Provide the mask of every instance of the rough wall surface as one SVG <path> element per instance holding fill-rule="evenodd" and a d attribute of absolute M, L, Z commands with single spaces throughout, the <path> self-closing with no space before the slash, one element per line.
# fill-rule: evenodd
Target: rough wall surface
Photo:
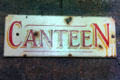
<path fill-rule="evenodd" d="M 7 58 L 3 57 L 4 41 L 4 23 L 5 23 L 4 19 L 7 14 L 17 14 L 36 15 L 66 15 L 93 16 L 111 16 L 115 19 L 116 23 L 117 38 L 119 38 L 120 36 L 120 0 L 0 0 L 0 80 L 120 80 L 120 64 L 117 62 L 120 60 L 108 58 L 110 59 L 102 58 Z M 117 51 L 119 54 L 119 45 L 117 45 L 118 47 Z M 120 40 L 116 41 L 119 42 L 119 41 Z"/>

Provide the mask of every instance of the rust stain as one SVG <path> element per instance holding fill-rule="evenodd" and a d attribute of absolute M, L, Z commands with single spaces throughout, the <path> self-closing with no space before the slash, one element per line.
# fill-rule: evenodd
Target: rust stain
<path fill-rule="evenodd" d="M 103 49 L 102 45 L 97 46 L 101 49 Z"/>
<path fill-rule="evenodd" d="M 12 20 L 14 16 L 10 15 L 12 16 L 6 16 L 6 19 L 8 22 L 12 21 Z"/>
<path fill-rule="evenodd" d="M 70 24 L 72 21 L 72 17 L 71 16 L 66 18 L 64 19 L 66 20 L 64 20 L 66 24 L 70 25 Z"/>
<path fill-rule="evenodd" d="M 116 46 L 114 49 L 114 57 L 117 57 L 116 50 Z"/>
<path fill-rule="evenodd" d="M 106 48 L 106 57 L 108 57 L 108 48 Z"/>
<path fill-rule="evenodd" d="M 33 33 L 34 37 L 39 37 L 39 32 L 36 31 Z"/>
<path fill-rule="evenodd" d="M 110 56 L 114 57 L 113 52 L 113 48 L 111 49 L 112 55 Z"/>
<path fill-rule="evenodd" d="M 21 56 L 26 57 L 27 57 L 27 54 L 24 54 Z"/>
<path fill-rule="evenodd" d="M 110 19 L 114 25 L 115 22 L 115 18 L 114 20 L 112 17 Z"/>
<path fill-rule="evenodd" d="M 72 57 L 72 54 L 70 53 L 67 55 L 70 57 Z"/>
<path fill-rule="evenodd" d="M 111 38 L 115 38 L 115 34 L 114 36 L 112 33 Z"/>

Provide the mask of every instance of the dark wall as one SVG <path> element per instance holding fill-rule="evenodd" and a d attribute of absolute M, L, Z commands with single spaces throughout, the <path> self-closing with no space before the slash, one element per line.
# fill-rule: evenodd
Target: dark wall
<path fill-rule="evenodd" d="M 119 56 L 115 59 L 109 58 L 5 58 L 3 55 L 4 51 L 4 27 L 5 29 L 4 23 L 5 23 L 4 19 L 6 15 L 11 14 L 17 14 L 36 15 L 65 15 L 92 16 L 111 16 L 115 19 L 116 23 L 117 39 L 117 43 L 119 42 L 120 30 L 120 0 L 0 0 L 0 80 L 120 80 L 120 60 L 118 60 Z M 117 45 L 117 53 L 119 53 L 119 45 Z"/>

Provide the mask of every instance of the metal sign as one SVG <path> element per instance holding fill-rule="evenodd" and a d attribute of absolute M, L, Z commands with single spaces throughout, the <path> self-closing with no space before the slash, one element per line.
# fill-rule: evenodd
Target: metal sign
<path fill-rule="evenodd" d="M 17 15 L 7 15 L 5 21 L 5 35 L 4 56 L 10 57 L 9 56 L 25 56 L 46 57 L 44 56 L 51 57 L 116 57 L 116 42 L 115 21 L 110 17 L 91 17 L 71 16 L 45 16 Z"/>

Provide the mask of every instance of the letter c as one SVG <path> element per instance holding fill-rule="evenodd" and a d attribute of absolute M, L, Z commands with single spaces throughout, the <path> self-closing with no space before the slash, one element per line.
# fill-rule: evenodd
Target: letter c
<path fill-rule="evenodd" d="M 21 42 L 17 44 L 14 44 L 13 41 L 12 36 L 13 28 L 15 24 L 17 24 L 21 25 L 17 27 L 21 28 L 22 26 L 21 21 L 14 21 L 11 25 L 7 33 L 7 40 L 8 44 L 10 47 L 15 49 L 19 47 L 21 43 Z M 9 36 L 8 37 L 8 35 L 9 35 Z"/>

